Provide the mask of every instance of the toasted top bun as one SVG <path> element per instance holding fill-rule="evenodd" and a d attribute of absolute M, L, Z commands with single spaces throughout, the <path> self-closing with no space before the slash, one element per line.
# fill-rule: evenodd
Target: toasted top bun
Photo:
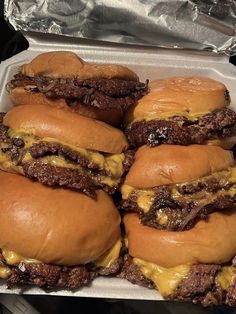
<path fill-rule="evenodd" d="M 124 134 L 119 130 L 111 126 L 100 121 L 88 118 L 69 111 L 65 111 L 58 108 L 45 105 L 31 106 L 24 105 L 22 106 L 15 107 L 4 116 L 4 124 L 16 130 L 19 129 L 28 133 L 32 133 L 37 136 L 45 138 L 48 137 L 61 141 L 68 144 L 87 149 L 110 153 L 120 153 L 128 147 L 128 143 Z"/>
<path fill-rule="evenodd" d="M 75 192 L 71 190 L 49 188 L 37 182 L 33 182 L 20 175 L 11 174 L 0 171 L 0 210 L 1 214 L 0 225 L 0 247 L 11 250 L 27 258 L 32 258 L 43 262 L 64 265 L 76 265 L 94 261 L 112 247 L 119 238 L 120 234 L 120 219 L 119 214 L 112 200 L 106 193 L 101 190 L 97 191 L 97 200 L 92 199 L 81 193 Z"/>
<path fill-rule="evenodd" d="M 219 264 L 229 262 L 236 254 L 236 211 L 233 209 L 222 212 L 215 212 L 209 215 L 207 220 L 200 220 L 191 230 L 178 232 L 160 230 L 142 225 L 139 220 L 137 214 L 127 214 L 124 218 L 125 229 L 128 239 L 129 254 L 134 257 L 165 267 L 174 267 L 178 265 L 205 263 L 214 264 Z M 223 230 L 222 233 L 218 231 Z"/>
<path fill-rule="evenodd" d="M 150 92 L 138 101 L 137 105 L 133 106 L 127 113 L 125 117 L 126 125 L 136 119 L 157 117 L 158 114 L 171 114 L 184 115 L 205 114 L 216 109 L 224 108 L 226 106 L 230 104 L 230 98 L 227 92 L 225 85 L 215 80 L 204 77 L 170 77 L 172 78 L 161 79 L 149 83 Z"/>
<path fill-rule="evenodd" d="M 91 64 L 82 60 L 79 56 L 72 52 L 62 51 L 54 51 L 40 54 L 36 57 L 28 64 L 24 64 L 21 69 L 21 74 L 32 77 L 38 75 L 56 78 L 78 77 L 82 79 L 92 79 L 99 78 L 110 79 L 115 78 L 129 80 L 138 81 L 138 76 L 134 72 L 130 70 L 126 67 L 120 65 L 110 64 Z"/>
<path fill-rule="evenodd" d="M 135 160 L 126 177 L 124 184 L 132 186 L 136 188 L 151 188 L 156 186 L 188 182 L 207 176 L 219 171 L 226 170 L 234 165 L 234 160 L 232 152 L 222 149 L 221 147 L 208 145 L 192 145 L 188 146 L 168 145 L 162 145 L 152 148 L 145 146 L 140 147 L 135 155 Z"/>
<path fill-rule="evenodd" d="M 32 106 L 41 105 L 49 105 L 64 109 L 84 116 L 102 121 L 110 124 L 115 126 L 120 124 L 123 116 L 123 110 L 119 107 L 115 108 L 111 108 L 108 110 L 99 109 L 91 106 L 88 106 L 78 103 L 74 106 L 68 106 L 64 98 L 55 99 L 49 98 L 43 94 L 39 92 L 38 93 L 34 93 L 27 91 L 22 87 L 16 87 L 10 91 L 10 98 L 13 104 L 17 106 L 18 105 L 34 105 Z"/>

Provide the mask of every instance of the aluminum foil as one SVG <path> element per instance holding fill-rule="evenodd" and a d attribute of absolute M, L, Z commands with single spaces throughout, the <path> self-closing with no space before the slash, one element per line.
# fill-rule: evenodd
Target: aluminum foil
<path fill-rule="evenodd" d="M 224 53 L 228 55 L 236 55 L 236 0 L 192 0 L 194 1 L 172 0 L 165 1 L 157 0 L 5 0 L 5 17 L 14 28 L 18 30 L 31 31 L 64 35 L 112 42 L 147 45 L 171 48 L 207 49 L 219 53 Z"/>

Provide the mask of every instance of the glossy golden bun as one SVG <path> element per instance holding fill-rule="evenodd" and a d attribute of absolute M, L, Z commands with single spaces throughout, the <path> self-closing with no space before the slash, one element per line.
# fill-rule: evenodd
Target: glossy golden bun
<path fill-rule="evenodd" d="M 100 121 L 88 118 L 77 114 L 77 115 L 69 111 L 65 111 L 59 108 L 44 105 L 32 106 L 23 105 L 15 107 L 6 114 L 4 118 L 4 124 L 15 130 L 19 130 L 34 134 L 42 138 L 47 137 L 55 139 L 71 145 L 87 149 L 109 153 L 120 153 L 128 148 L 128 143 L 123 132 L 111 126 Z"/>
<path fill-rule="evenodd" d="M 207 221 L 201 220 L 190 230 L 186 231 L 176 232 L 156 229 L 142 225 L 136 214 L 129 214 L 125 215 L 124 220 L 125 228 L 128 239 L 129 254 L 133 257 L 139 258 L 152 263 L 165 267 L 174 267 L 178 265 L 203 263 L 204 264 L 220 264 L 228 262 L 236 255 L 236 212 L 233 208 L 232 210 L 224 210 L 224 212 L 215 212 L 209 215 Z"/>
<path fill-rule="evenodd" d="M 39 75 L 44 76 L 56 78 L 60 78 L 77 77 L 83 79 L 92 79 L 99 78 L 110 79 L 115 78 L 129 80 L 138 81 L 138 76 L 132 71 L 126 67 L 120 65 L 112 64 L 92 64 L 84 61 L 76 54 L 72 52 L 62 51 L 53 51 L 40 54 L 36 57 L 29 63 L 22 66 L 21 71 L 22 74 L 31 77 Z"/>
<path fill-rule="evenodd" d="M 145 146 L 140 147 L 135 155 L 135 160 L 126 177 L 124 184 L 126 184 L 136 188 L 150 188 L 161 185 L 189 182 L 214 173 L 219 171 L 226 170 L 234 165 L 234 160 L 232 152 L 222 149 L 221 147 L 208 145 L 192 145 L 188 146 L 168 145 L 162 145 L 152 148 Z"/>
<path fill-rule="evenodd" d="M 32 258 L 47 263 L 63 265 L 77 265 L 87 263 L 95 260 L 111 248 L 119 238 L 120 234 L 120 216 L 112 200 L 106 193 L 101 190 L 97 191 L 97 200 L 92 199 L 81 193 L 75 192 L 71 190 L 49 188 L 37 182 L 33 182 L 20 175 L 11 174 L 0 171 L 0 208 L 1 212 L 0 227 L 0 247 L 11 250 L 27 258 Z"/>
<path fill-rule="evenodd" d="M 115 126 L 120 124 L 122 119 L 123 115 L 121 108 L 114 109 L 109 107 L 109 110 L 98 109 L 94 107 L 90 106 L 86 106 L 82 104 L 78 103 L 74 106 L 68 106 L 64 98 L 55 99 L 49 98 L 43 94 L 38 92 L 34 93 L 26 91 L 23 87 L 16 87 L 10 91 L 10 99 L 12 103 L 16 106 L 21 105 L 34 105 L 32 106 L 41 105 L 48 105 L 64 109 L 84 116 L 90 118 L 96 119 L 107 123 Z"/>
<path fill-rule="evenodd" d="M 158 115 L 156 114 L 170 113 L 182 115 L 187 114 L 205 114 L 216 109 L 224 108 L 226 106 L 230 104 L 230 96 L 226 97 L 227 90 L 224 84 L 212 79 L 204 77 L 194 77 L 174 77 L 153 81 L 149 83 L 150 92 L 138 101 L 137 105 L 133 106 L 127 113 L 125 117 L 125 123 L 127 124 L 136 119 L 151 118 Z"/>

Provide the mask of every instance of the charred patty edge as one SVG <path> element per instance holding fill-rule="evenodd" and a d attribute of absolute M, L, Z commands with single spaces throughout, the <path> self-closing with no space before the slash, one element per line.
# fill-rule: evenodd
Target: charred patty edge
<path fill-rule="evenodd" d="M 166 120 L 142 120 L 134 122 L 125 129 L 125 133 L 132 147 L 138 147 L 144 145 L 148 145 L 152 147 L 162 144 L 189 145 L 192 144 L 205 144 L 207 140 L 224 139 L 231 136 L 236 133 L 236 114 L 231 108 L 224 108 L 222 109 L 218 109 L 199 118 L 192 121 L 183 116 L 173 116 Z"/>
<path fill-rule="evenodd" d="M 231 183 L 226 180 L 218 181 L 214 178 L 212 178 L 207 180 L 199 181 L 201 183 L 187 184 L 183 184 L 177 185 L 177 189 L 180 194 L 179 198 L 174 198 L 171 194 L 171 186 L 161 186 L 151 189 L 154 193 L 153 202 L 148 212 L 145 213 L 139 206 L 136 192 L 131 192 L 127 199 L 123 199 L 120 204 L 120 209 L 130 212 L 136 212 L 140 217 L 142 224 L 159 229 L 165 229 L 173 231 L 181 231 L 191 229 L 199 219 L 206 219 L 209 214 L 217 210 L 224 210 L 236 205 L 236 196 L 227 195 L 227 191 L 231 188 L 233 188 L 236 184 L 232 182 Z M 199 198 L 195 198 L 195 193 L 199 193 L 198 184 L 200 184 L 200 191 L 208 191 L 213 195 L 214 199 L 212 200 L 208 200 L 208 196 L 206 192 L 206 201 L 201 205 L 198 204 Z M 166 217 L 167 221 L 166 223 L 160 223 L 157 219 L 158 213 Z M 223 194 L 214 197 L 214 193 L 216 193 L 221 190 Z M 185 195 L 187 195 L 189 200 L 184 202 Z M 181 192 L 182 192 L 183 201 L 181 202 Z"/>
<path fill-rule="evenodd" d="M 148 79 L 145 83 L 134 81 L 118 79 L 90 79 L 68 78 L 53 78 L 41 76 L 30 77 L 22 74 L 16 74 L 13 80 L 10 81 L 7 86 L 7 90 L 9 91 L 17 87 L 21 87 L 25 89 L 26 92 L 35 93 L 43 93 L 48 98 L 55 99 L 64 98 L 69 106 L 76 106 L 76 100 L 87 106 L 91 106 L 96 108 L 105 110 L 116 109 L 123 113 L 133 104 L 139 99 L 148 93 Z"/>
<path fill-rule="evenodd" d="M 17 265 L 8 265 L 5 260 L 3 256 L 0 251 L 0 259 L 3 264 L 11 270 L 11 274 L 6 280 L 7 285 L 9 289 L 16 287 L 29 286 L 37 286 L 41 288 L 52 290 L 53 289 L 68 289 L 72 290 L 77 289 L 85 285 L 90 284 L 93 279 L 99 276 L 109 276 L 114 275 L 119 272 L 123 264 L 123 257 L 121 253 L 119 257 L 108 266 L 106 267 L 101 267 L 93 263 L 83 265 L 71 266 L 62 266 L 38 262 L 38 263 L 31 262 L 31 263 L 22 261 Z"/>
<path fill-rule="evenodd" d="M 95 163 L 90 161 L 86 156 L 61 143 L 41 141 L 37 143 L 33 143 L 29 148 L 25 148 L 24 137 L 10 137 L 8 133 L 10 128 L 6 126 L 0 120 L 0 141 L 3 146 L 1 149 L 2 153 L 7 155 L 10 161 L 12 161 L 14 168 L 19 170 L 19 173 L 24 174 L 31 179 L 36 180 L 46 185 L 53 186 L 61 186 L 79 190 L 91 197 L 95 197 L 95 190 L 101 188 L 111 195 L 117 190 L 123 175 L 129 170 L 134 160 L 134 151 L 131 150 L 124 152 L 124 158 L 122 162 L 123 173 L 121 177 L 115 178 L 109 171 Z M 75 165 L 79 165 L 87 170 L 89 173 L 81 173 L 79 169 L 75 169 L 68 167 L 59 166 L 48 164 L 42 158 L 48 156 L 55 156 L 63 158 L 66 161 Z M 102 182 L 100 178 L 102 176 L 106 176 L 118 182 L 118 183 L 111 186 Z M 29 161 L 24 161 L 25 154 L 28 152 L 33 159 Z M 5 113 L 1 113 L 0 117 L 3 120 Z"/>
<path fill-rule="evenodd" d="M 164 297 L 164 299 L 172 301 L 190 301 L 194 303 L 200 303 L 204 306 L 223 305 L 236 306 L 236 277 L 226 290 L 221 287 L 217 280 L 217 276 L 223 265 L 213 264 L 195 264 L 190 266 L 190 269 L 187 276 L 180 281 L 172 293 Z M 141 286 L 152 289 L 156 289 L 153 281 L 145 277 L 137 265 L 133 262 L 133 258 L 127 253 L 124 257 L 124 263 L 122 269 L 117 275 L 118 278 L 126 279 L 132 283 Z"/>

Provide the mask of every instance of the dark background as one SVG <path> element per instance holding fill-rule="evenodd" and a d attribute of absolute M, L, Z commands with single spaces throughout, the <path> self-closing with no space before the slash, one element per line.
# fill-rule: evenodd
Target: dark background
<path fill-rule="evenodd" d="M 140 301 L 115 301 L 98 299 L 84 298 L 53 297 L 47 296 L 26 296 L 27 301 L 42 313 L 59 314 L 75 313 L 86 314 L 92 313 L 101 314 L 160 314 L 182 314 L 186 313 L 191 314 L 206 314 L 210 313 L 221 314 L 235 314 L 236 310 L 225 307 L 215 307 L 206 309 L 198 305 L 194 305 L 190 303 L 166 302 Z M 0 0 L 0 62 L 28 48 L 28 43 L 21 33 L 15 31 L 4 21 L 3 14 L 3 1 Z M 231 57 L 230 62 L 236 65 L 236 57 Z M 0 305 L 0 313 L 3 313 Z"/>
<path fill-rule="evenodd" d="M 4 5 L 3 0 L 0 0 L 0 62 L 18 53 L 23 50 L 27 49 L 28 47 L 28 43 L 26 39 L 22 36 L 20 32 L 17 32 L 10 28 L 6 22 L 5 21 L 3 15 L 3 7 Z"/>

